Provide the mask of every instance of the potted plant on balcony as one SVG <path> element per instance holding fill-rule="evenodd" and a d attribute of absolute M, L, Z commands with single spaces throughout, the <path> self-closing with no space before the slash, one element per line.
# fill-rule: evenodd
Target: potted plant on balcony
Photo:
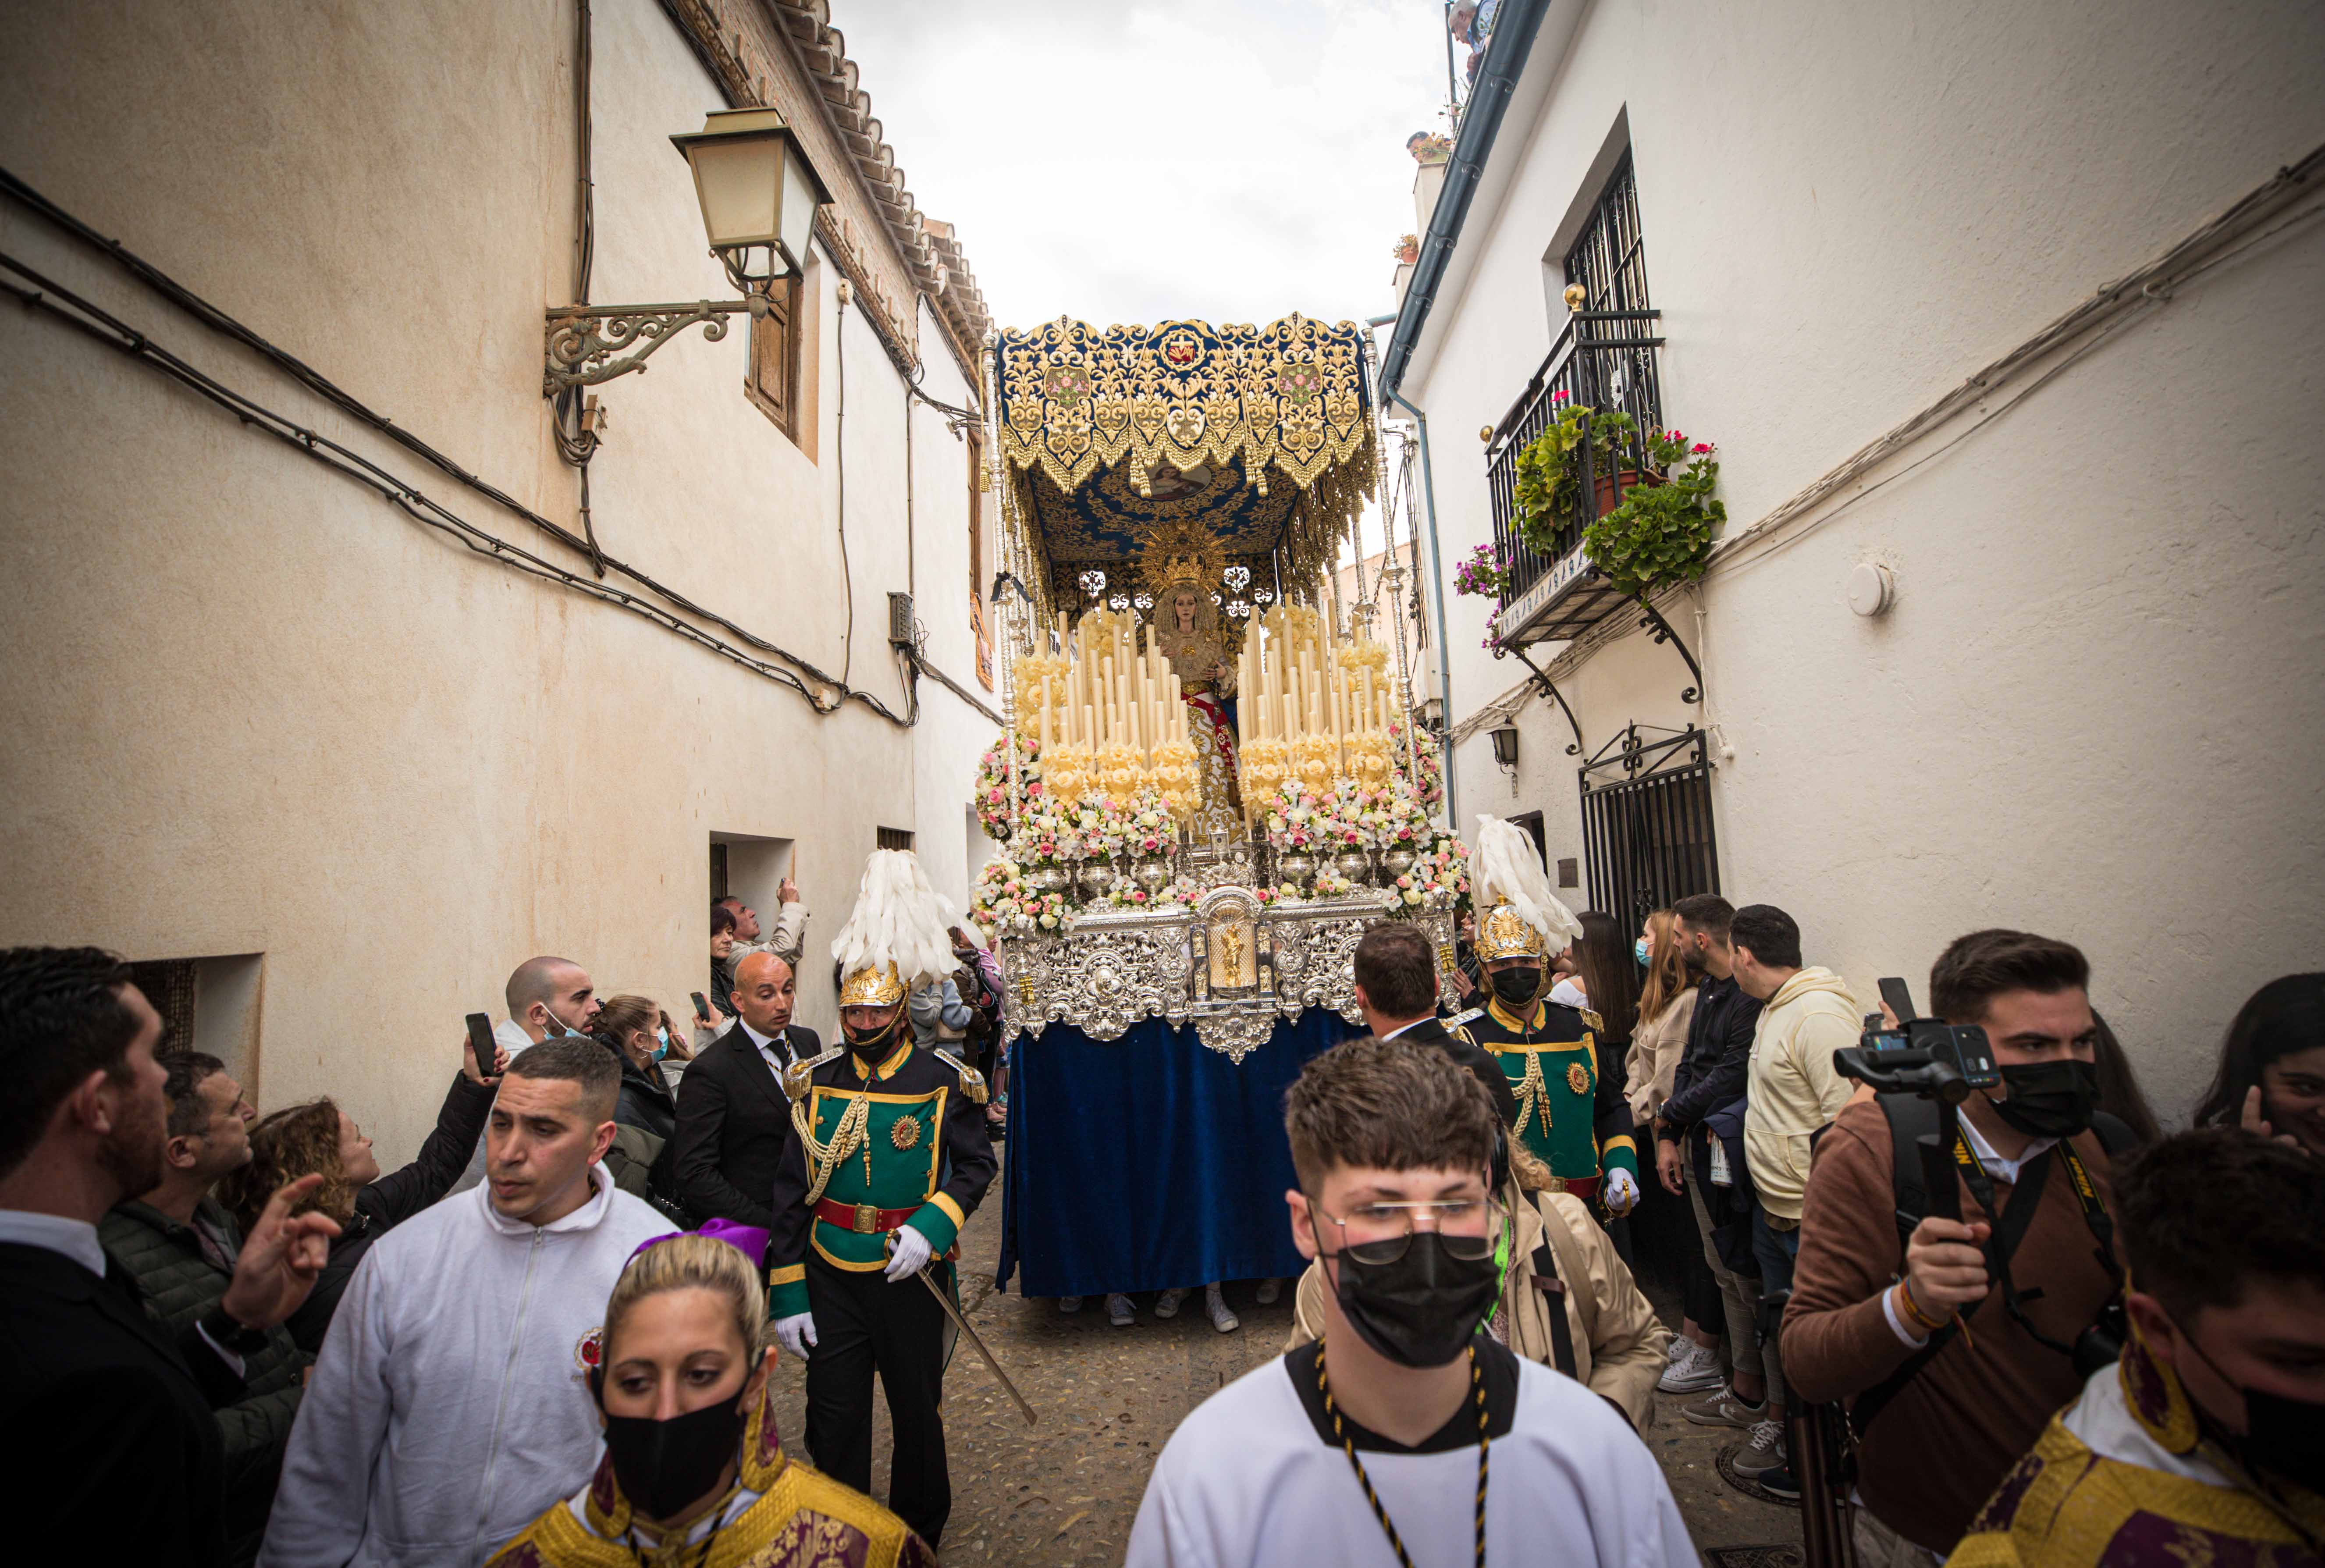
<path fill-rule="evenodd" d="M 1419 250 L 1419 240 L 1415 234 L 1409 233 L 1401 237 L 1396 243 L 1394 253 L 1395 261 L 1403 265 L 1412 265 L 1417 264 Z"/>
<path fill-rule="evenodd" d="M 1690 442 L 1681 431 L 1654 429 L 1644 442 L 1648 461 L 1662 472 L 1660 481 L 1628 489 L 1621 504 L 1594 519 L 1585 529 L 1581 543 L 1590 561 L 1617 591 L 1644 602 L 1651 593 L 1671 583 L 1697 580 L 1706 569 L 1715 532 L 1726 520 L 1725 504 L 1714 496 L 1718 468 L 1711 442 Z"/>
<path fill-rule="evenodd" d="M 1599 412 L 1571 401 L 1562 389 L 1551 394 L 1557 417 L 1518 456 L 1514 496 L 1515 520 L 1521 537 L 1532 550 L 1555 556 L 1562 521 L 1578 514 L 1580 500 L 1581 451 L 1587 435 L 1591 453 L 1597 503 L 1593 517 L 1615 507 L 1618 469 L 1623 491 L 1660 482 L 1655 475 L 1621 467 L 1622 445 L 1638 431 L 1635 419 L 1620 411 Z"/>

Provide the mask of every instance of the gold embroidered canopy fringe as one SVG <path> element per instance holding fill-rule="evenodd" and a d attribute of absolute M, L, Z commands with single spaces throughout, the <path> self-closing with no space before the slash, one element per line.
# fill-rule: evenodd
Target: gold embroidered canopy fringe
<path fill-rule="evenodd" d="M 1376 444 L 1361 329 L 1350 322 L 1330 326 L 1294 314 L 1264 327 L 1183 320 L 1101 329 L 1069 319 L 1000 334 L 995 350 L 997 441 L 1019 561 L 1032 568 L 1028 587 L 1046 615 L 1079 564 L 1132 561 L 1144 552 L 1150 533 L 1166 520 L 1208 532 L 1226 556 L 1250 561 L 1261 581 L 1271 558 L 1282 567 L 1286 590 L 1315 591 L 1376 479 Z"/>

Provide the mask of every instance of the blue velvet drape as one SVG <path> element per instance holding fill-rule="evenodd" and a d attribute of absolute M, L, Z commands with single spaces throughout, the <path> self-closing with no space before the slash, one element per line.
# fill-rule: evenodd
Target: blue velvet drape
<path fill-rule="evenodd" d="M 1311 1007 L 1295 1021 L 1277 1023 L 1269 1040 L 1237 1063 L 1202 1044 L 1194 1029 L 1149 1018 L 1113 1042 L 1097 1042 L 1063 1022 L 1010 1045 L 1003 1239 L 996 1284 L 1022 1266 L 1022 1294 L 1037 1296 L 1142 1291 L 1224 1280 L 1296 1276 L 1305 1265 L 1292 1242 L 1283 1194 L 1295 1181 L 1283 1125 L 1283 1096 L 1309 1058 L 1363 1031 L 1327 1008 Z"/>

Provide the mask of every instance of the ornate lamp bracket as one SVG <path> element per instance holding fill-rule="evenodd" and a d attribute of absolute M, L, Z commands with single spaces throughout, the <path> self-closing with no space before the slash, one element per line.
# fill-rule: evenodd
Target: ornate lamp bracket
<path fill-rule="evenodd" d="M 546 311 L 546 365 L 542 394 L 550 398 L 576 386 L 601 384 L 637 368 L 665 342 L 696 324 L 704 325 L 706 340 L 717 341 L 727 333 L 727 318 L 739 312 L 758 313 L 766 309 L 764 300 L 755 294 L 747 300 L 607 307 L 569 306 Z"/>

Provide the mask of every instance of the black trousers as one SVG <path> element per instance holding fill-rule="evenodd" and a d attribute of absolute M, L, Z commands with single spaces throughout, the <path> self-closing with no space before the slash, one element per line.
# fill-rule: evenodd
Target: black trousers
<path fill-rule="evenodd" d="M 880 1271 L 856 1273 L 835 1268 L 811 1248 L 806 1263 L 806 1283 L 818 1340 L 806 1362 L 807 1440 L 815 1466 L 831 1478 L 867 1494 L 871 1491 L 872 1385 L 875 1368 L 885 1394 L 894 1435 L 889 1508 L 931 1546 L 938 1545 L 949 1512 L 950 1493 L 940 1402 L 944 1358 L 942 1309 L 926 1287 L 912 1278 L 890 1284 Z"/>

